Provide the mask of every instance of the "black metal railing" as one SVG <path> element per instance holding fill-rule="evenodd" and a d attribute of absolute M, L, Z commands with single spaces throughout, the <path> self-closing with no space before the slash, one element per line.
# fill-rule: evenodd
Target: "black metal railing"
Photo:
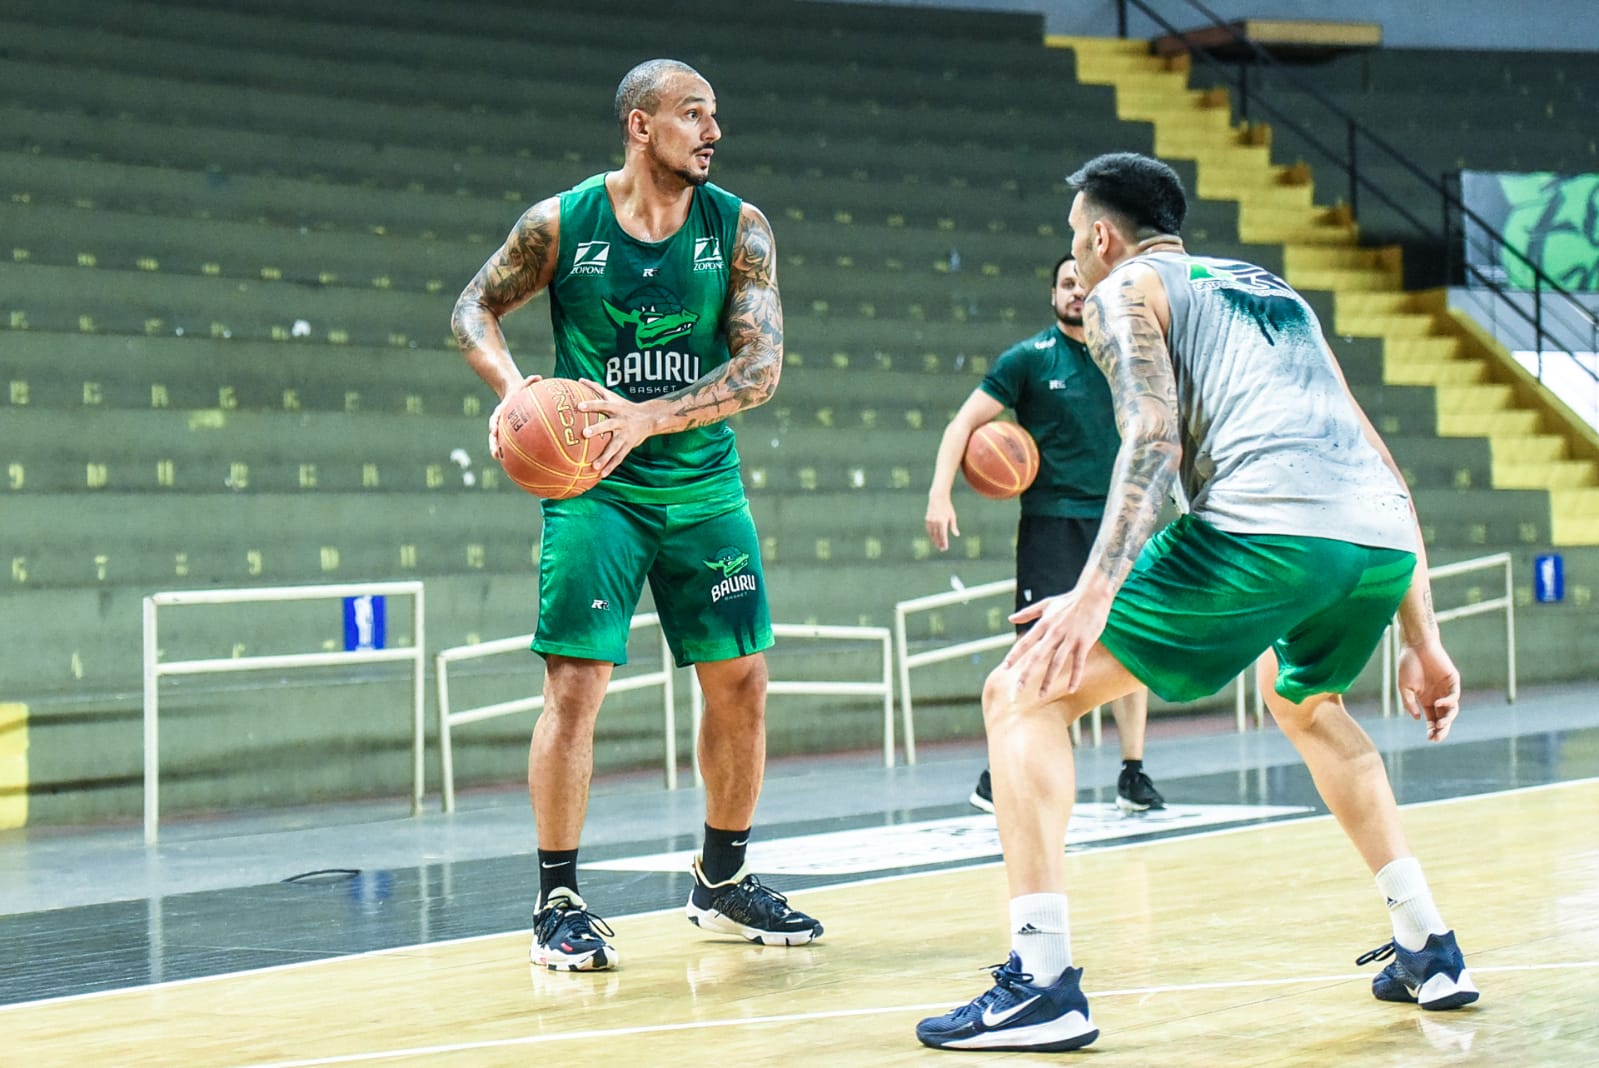
<path fill-rule="evenodd" d="M 1599 384 L 1599 374 L 1575 355 L 1580 351 L 1599 352 L 1599 317 L 1543 270 L 1541 266 L 1471 209 L 1447 182 L 1422 170 L 1414 161 L 1284 65 L 1270 51 L 1245 36 L 1199 0 L 1182 0 L 1211 23 L 1206 32 L 1221 29 L 1248 60 L 1240 59 L 1232 68 L 1189 39 L 1190 31 L 1180 31 L 1143 0 L 1117 0 L 1118 32 L 1124 39 L 1128 34 L 1127 6 L 1131 5 L 1185 48 L 1190 56 L 1214 71 L 1237 90 L 1235 101 L 1239 121 L 1250 122 L 1251 106 L 1265 109 L 1275 125 L 1294 133 L 1342 171 L 1347 181 L 1346 205 L 1354 216 L 1364 194 L 1376 198 L 1425 237 L 1442 242 L 1445 285 L 1457 276 L 1482 287 L 1532 330 L 1541 379 L 1545 352 L 1563 354 L 1590 379 Z M 1328 144 L 1258 91 L 1250 92 L 1249 63 L 1268 70 L 1343 123 L 1346 139 L 1342 151 Z M 1501 263 L 1505 255 L 1525 266 L 1532 279 L 1530 312 L 1509 290 L 1462 255 L 1457 274 L 1453 254 L 1455 240 L 1463 238 L 1468 224 L 1489 243 Z M 1438 204 L 1441 231 L 1420 218 L 1402 199 L 1371 176 L 1369 166 L 1363 166 L 1362 144 L 1411 175 Z M 1587 335 L 1582 344 L 1573 344 L 1566 329 L 1557 336 L 1545 304 L 1551 301 Z"/>

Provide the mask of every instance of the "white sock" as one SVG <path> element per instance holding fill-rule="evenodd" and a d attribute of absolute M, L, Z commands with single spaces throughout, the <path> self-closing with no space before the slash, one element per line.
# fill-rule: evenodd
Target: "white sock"
<path fill-rule="evenodd" d="M 1067 902 L 1065 894 L 1036 893 L 1013 898 L 1010 902 L 1010 914 L 1012 930 L 1012 949 L 1020 956 L 1022 969 L 1033 976 L 1033 984 L 1041 986 L 1053 985 L 1072 963 Z"/>
<path fill-rule="evenodd" d="M 1430 934 L 1442 934 L 1448 931 L 1437 908 L 1418 860 L 1412 856 L 1391 861 L 1376 874 L 1377 887 L 1386 899 L 1394 931 L 1394 940 L 1405 949 L 1414 951 L 1422 948 Z"/>

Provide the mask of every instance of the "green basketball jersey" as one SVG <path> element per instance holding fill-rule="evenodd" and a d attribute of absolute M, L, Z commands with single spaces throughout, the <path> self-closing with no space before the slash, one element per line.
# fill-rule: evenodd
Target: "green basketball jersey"
<path fill-rule="evenodd" d="M 673 236 L 656 243 L 630 237 L 618 224 L 601 173 L 561 194 L 559 255 L 550 292 L 557 376 L 596 381 L 629 400 L 641 401 L 676 392 L 726 363 L 730 357 L 724 319 L 730 280 L 728 261 L 736 238 L 741 199 L 711 184 L 695 188 L 685 224 Z M 667 504 L 725 495 L 734 500 L 742 497 L 738 455 L 731 426 L 722 423 L 646 438 L 595 491 L 641 503 Z"/>
<path fill-rule="evenodd" d="M 1021 495 L 1022 514 L 1075 518 L 1103 515 L 1111 476 L 1120 443 L 1109 386 L 1084 345 L 1067 337 L 1053 325 L 1004 351 L 981 382 L 980 388 L 999 403 L 1016 411 L 1017 420 L 1035 439 L 1041 455 L 1040 471 L 1032 486 Z"/>

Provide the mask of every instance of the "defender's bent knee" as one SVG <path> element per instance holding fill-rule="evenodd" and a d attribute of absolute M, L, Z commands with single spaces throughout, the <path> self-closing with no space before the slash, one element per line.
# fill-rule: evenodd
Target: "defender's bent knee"
<path fill-rule="evenodd" d="M 985 727 L 991 730 L 999 725 L 1048 710 L 1051 716 L 1065 716 L 1068 723 L 1075 721 L 1093 707 L 1074 694 L 1053 694 L 1046 698 L 1029 692 L 1024 688 L 1018 693 L 1016 672 L 1001 665 L 990 672 L 985 681 L 982 698 Z"/>

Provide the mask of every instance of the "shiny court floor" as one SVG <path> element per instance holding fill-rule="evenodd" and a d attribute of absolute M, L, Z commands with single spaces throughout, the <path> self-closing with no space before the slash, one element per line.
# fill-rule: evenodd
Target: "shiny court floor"
<path fill-rule="evenodd" d="M 465 796 L 457 814 L 411 818 L 387 802 L 167 823 L 159 846 L 145 847 L 137 828 L 8 832 L 0 836 L 0 1006 L 527 929 L 535 885 L 532 821 L 520 790 Z M 985 759 L 979 747 L 927 748 L 918 767 L 884 769 L 868 754 L 773 763 L 762 802 L 752 860 L 784 891 L 990 863 L 999 855 L 991 818 L 975 813 L 964 800 Z M 1087 851 L 1136 840 L 1183 836 L 1219 826 L 1290 820 L 1325 812 L 1291 749 L 1273 728 L 1236 734 L 1229 718 L 1156 721 L 1151 728 L 1145 761 L 1172 806 L 1167 813 L 1125 819 L 1110 806 L 1118 758 L 1113 738 L 1079 753 L 1080 804 L 1072 848 Z M 1449 743 L 1429 746 L 1412 720 L 1363 715 L 1361 720 L 1383 751 L 1401 804 L 1599 777 L 1599 685 L 1543 688 L 1507 705 L 1502 695 L 1474 695 Z M 597 911 L 613 917 L 681 906 L 690 886 L 682 856 L 697 846 L 703 797 L 695 790 L 665 791 L 652 776 L 625 776 L 597 783 L 583 852 L 583 892 Z"/>

